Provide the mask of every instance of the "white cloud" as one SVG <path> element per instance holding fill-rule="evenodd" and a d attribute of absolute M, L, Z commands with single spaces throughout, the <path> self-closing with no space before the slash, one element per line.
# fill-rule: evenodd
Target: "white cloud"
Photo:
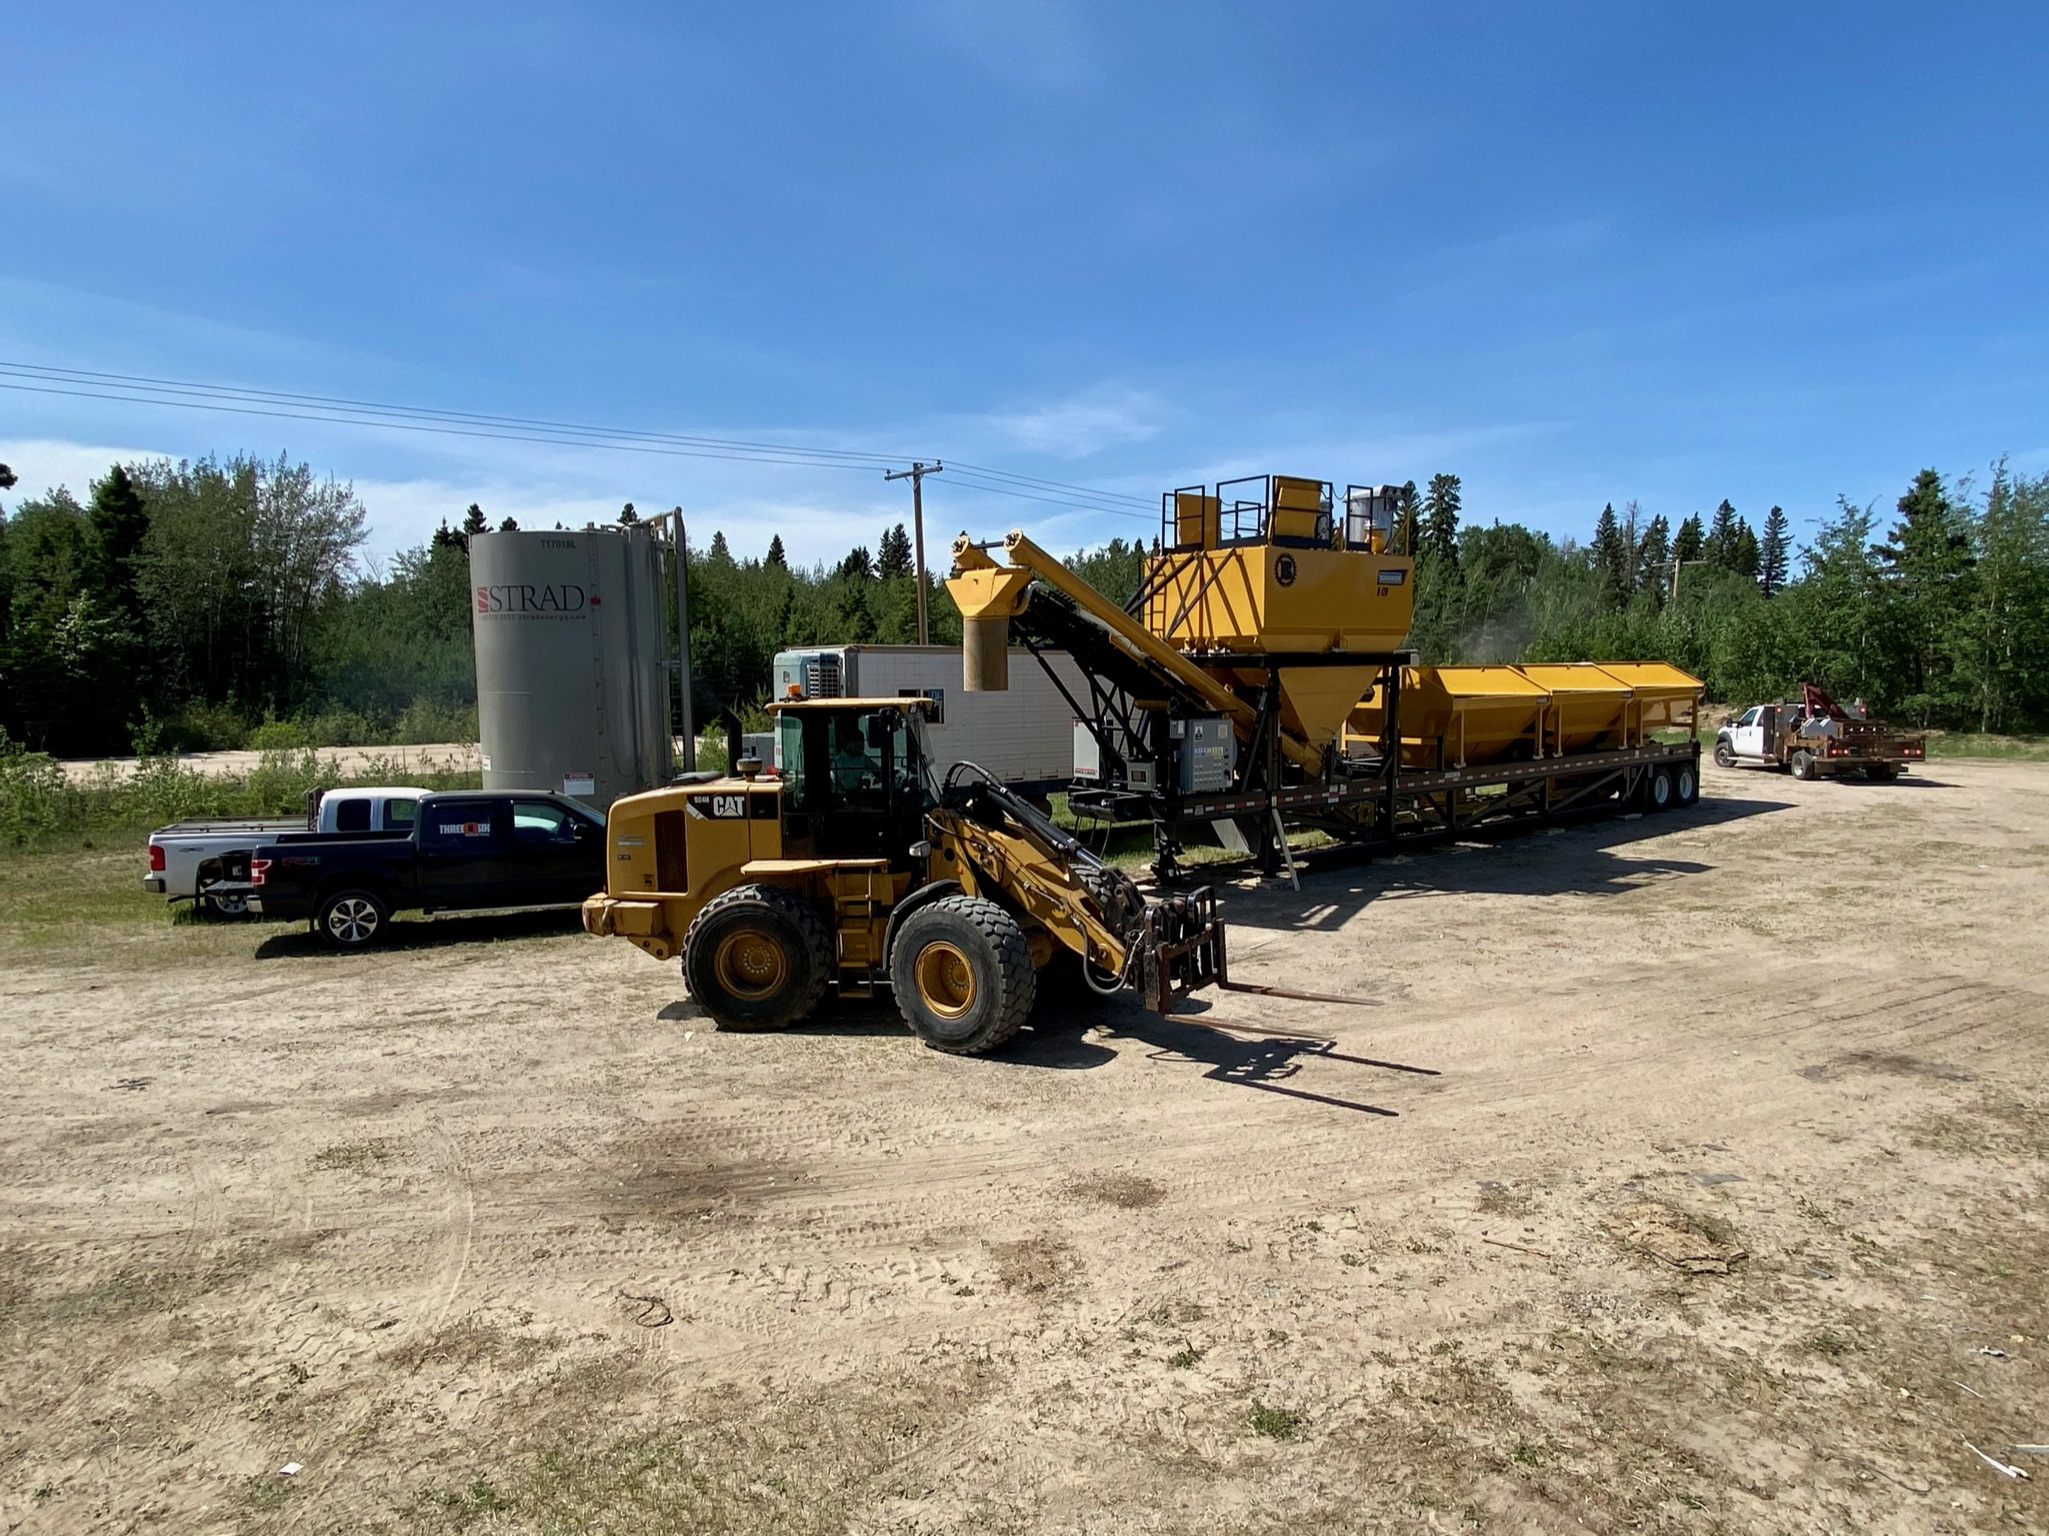
<path fill-rule="evenodd" d="M 961 425 L 998 439 L 1003 445 L 1064 459 L 1080 459 L 1113 445 L 1143 441 L 1158 434 L 1169 412 L 1155 396 L 1133 388 L 1105 383 L 1042 406 L 987 413 L 962 420 Z"/>
<path fill-rule="evenodd" d="M 88 497 L 91 482 L 105 475 L 113 463 L 167 457 L 161 450 L 132 447 L 104 446 L 54 439 L 0 439 L 0 462 L 8 465 L 19 479 L 15 490 L 5 493 L 5 504 L 11 507 L 24 500 L 41 498 L 62 487 L 83 503 Z"/>

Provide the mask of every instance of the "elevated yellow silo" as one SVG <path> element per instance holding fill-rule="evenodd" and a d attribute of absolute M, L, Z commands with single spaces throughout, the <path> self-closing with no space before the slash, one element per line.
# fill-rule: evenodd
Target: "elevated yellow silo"
<path fill-rule="evenodd" d="M 1383 654 L 1399 649 L 1409 633 L 1413 600 L 1411 560 L 1389 551 L 1391 489 L 1351 487 L 1340 504 L 1329 482 L 1273 474 L 1168 493 L 1163 523 L 1173 540 L 1148 560 L 1139 612 L 1146 629 L 1232 685 L 1256 689 L 1266 682 L 1265 658 L 1348 652 Z M 1283 726 L 1315 751 L 1337 741 L 1347 716 L 1378 674 L 1378 662 L 1279 666 Z M 1228 666 L 1233 653 L 1248 658 L 1243 670 Z"/>

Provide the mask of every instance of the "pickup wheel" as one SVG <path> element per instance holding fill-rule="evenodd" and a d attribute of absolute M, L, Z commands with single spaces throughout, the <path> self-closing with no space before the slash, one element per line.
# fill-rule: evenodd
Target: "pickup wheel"
<path fill-rule="evenodd" d="M 248 913 L 247 897 L 239 894 L 219 895 L 202 892 L 195 900 L 195 908 L 208 917 L 229 919 L 246 917 Z"/>
<path fill-rule="evenodd" d="M 783 1028 L 814 1011 L 832 973 L 833 940 L 825 922 L 813 908 L 789 892 L 769 886 L 746 885 L 724 893 L 706 905 L 686 931 L 682 967 L 688 990 L 723 1031 L 762 1031 Z"/>
<path fill-rule="evenodd" d="M 1718 767 L 1731 768 L 1736 765 L 1736 758 L 1731 743 L 1725 738 L 1718 738 L 1714 747 L 1713 758 Z"/>
<path fill-rule="evenodd" d="M 327 895 L 319 904 L 313 922 L 314 930 L 326 944 L 337 949 L 356 950 L 368 948 L 382 940 L 389 925 L 390 904 L 379 893 L 363 888 L 346 888 Z"/>
<path fill-rule="evenodd" d="M 1010 1040 L 1030 1014 L 1036 997 L 1037 977 L 1025 932 L 1011 914 L 987 899 L 956 894 L 919 909 L 903 922 L 890 956 L 890 974 L 900 1013 L 927 1047 L 956 1054 L 981 1054 Z"/>
<path fill-rule="evenodd" d="M 1794 750 L 1789 760 L 1790 771 L 1795 780 L 1810 781 L 1818 777 L 1816 760 L 1812 751 L 1803 748 Z"/>

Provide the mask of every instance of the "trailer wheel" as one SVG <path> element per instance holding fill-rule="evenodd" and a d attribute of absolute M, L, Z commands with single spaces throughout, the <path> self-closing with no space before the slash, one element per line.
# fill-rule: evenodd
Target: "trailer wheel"
<path fill-rule="evenodd" d="M 1714 747 L 1713 757 L 1717 766 L 1723 768 L 1733 768 L 1736 764 L 1736 759 L 1731 743 L 1725 738 L 1718 738 Z"/>
<path fill-rule="evenodd" d="M 330 893 L 320 902 L 313 920 L 314 930 L 327 945 L 344 950 L 366 949 L 381 941 L 387 929 L 390 915 L 390 904 L 379 893 L 363 888 L 346 888 Z"/>
<path fill-rule="evenodd" d="M 956 1054 L 980 1054 L 998 1047 L 1013 1036 L 1029 1016 L 1036 998 L 1037 978 L 1026 936 L 1015 918 L 993 901 L 957 894 L 922 907 L 904 921 L 890 955 L 890 973 L 899 1009 L 909 1026 L 928 1047 Z"/>
<path fill-rule="evenodd" d="M 1812 751 L 1802 748 L 1794 751 L 1791 755 L 1789 765 L 1792 776 L 1797 780 L 1810 781 L 1818 777 L 1816 760 Z"/>
<path fill-rule="evenodd" d="M 1674 778 L 1677 804 L 1681 807 L 1690 807 L 1699 800 L 1699 782 L 1695 764 L 1683 762 L 1677 767 Z"/>
<path fill-rule="evenodd" d="M 1649 772 L 1645 781 L 1643 792 L 1645 810 L 1651 812 L 1662 812 L 1673 808 L 1675 801 L 1675 789 L 1673 773 L 1670 767 L 1665 765 L 1655 765 Z"/>
<path fill-rule="evenodd" d="M 721 894 L 702 909 L 685 934 L 682 968 L 688 990 L 722 1030 L 747 1032 L 780 1029 L 813 1012 L 823 994 L 832 971 L 832 938 L 824 921 L 814 909 L 791 893 L 771 886 L 745 885 Z"/>

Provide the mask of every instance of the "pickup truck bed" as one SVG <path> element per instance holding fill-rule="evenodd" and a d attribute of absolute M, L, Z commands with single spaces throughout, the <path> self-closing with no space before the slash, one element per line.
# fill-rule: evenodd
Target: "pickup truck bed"
<path fill-rule="evenodd" d="M 254 849 L 220 889 L 244 898 L 252 914 L 273 919 L 307 918 L 325 941 L 339 948 L 365 948 L 383 938 L 393 914 L 404 909 L 428 912 L 578 904 L 605 885 L 604 822 L 585 807 L 558 794 L 457 791 L 422 798 L 413 832 L 286 833 Z"/>
<path fill-rule="evenodd" d="M 411 828 L 414 808 L 425 792 L 416 788 L 402 787 L 355 787 L 314 793 L 306 817 L 182 821 L 152 832 L 147 843 L 148 865 L 143 888 L 174 902 L 189 899 L 216 915 L 241 915 L 246 909 L 244 898 L 225 889 L 224 882 L 246 879 L 246 856 L 257 846 L 294 833 L 364 831 L 376 826 L 402 833 Z"/>

